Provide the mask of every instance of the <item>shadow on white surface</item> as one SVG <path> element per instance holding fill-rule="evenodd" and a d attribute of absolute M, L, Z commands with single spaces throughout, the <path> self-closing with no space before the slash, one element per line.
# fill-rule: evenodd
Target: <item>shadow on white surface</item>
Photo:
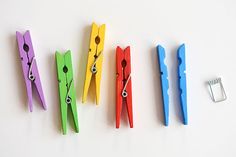
<path fill-rule="evenodd" d="M 52 117 L 54 126 L 53 124 L 53 126 L 56 133 L 57 132 L 61 134 L 61 117 L 60 112 L 61 114 L 60 107 L 59 94 L 57 74 L 55 55 L 53 52 L 53 56 L 51 52 L 50 52 L 47 58 L 48 58 L 48 67 L 52 67 L 50 69 L 49 75 L 50 73 L 50 82 L 49 84 L 51 85 L 50 89 L 53 89 L 54 92 L 51 92 L 50 95 L 51 99 L 49 99 L 53 102 L 49 103 L 51 104 L 47 103 L 48 107 L 49 105 L 51 106 L 47 108 L 49 109 L 47 110 L 52 110 L 47 112 L 51 112 Z"/>
<path fill-rule="evenodd" d="M 75 77 L 77 81 L 76 80 L 77 84 L 74 86 L 76 87 L 77 99 L 78 100 L 82 100 L 83 91 L 85 78 L 86 69 L 88 53 L 89 49 L 89 45 L 90 37 L 91 26 L 87 25 L 89 26 L 84 27 L 84 30 L 82 35 L 80 34 L 78 35 L 82 37 L 82 42 L 79 47 L 79 53 L 75 53 L 78 54 L 79 54 L 79 61 L 77 67 L 73 67 L 76 69 L 78 69 L 77 72 L 77 76 Z"/>
<path fill-rule="evenodd" d="M 18 81 L 17 86 L 15 89 L 19 96 L 20 103 L 23 106 L 19 107 L 25 111 L 23 112 L 28 111 L 28 101 L 26 91 L 25 83 L 22 69 L 21 62 L 18 50 L 17 42 L 16 37 L 16 35 L 11 34 L 11 36 L 9 38 L 9 45 L 11 45 L 13 46 L 10 46 L 11 50 L 11 53 L 15 53 L 11 56 L 13 56 L 15 61 L 14 62 L 15 65 L 13 65 L 14 67 L 15 72 L 17 80 L 16 78 L 15 81 Z"/>
<path fill-rule="evenodd" d="M 107 77 L 107 85 L 108 89 L 106 91 L 106 101 L 105 99 L 107 106 L 107 124 L 113 128 L 115 127 L 116 113 L 116 56 L 116 52 L 115 48 L 113 49 L 111 49 L 107 52 L 106 52 L 108 55 L 107 61 L 108 59 L 108 71 L 107 69 L 108 74 L 106 75 Z"/>
<path fill-rule="evenodd" d="M 167 65 L 169 76 L 169 82 L 170 86 L 169 90 L 171 90 L 174 92 L 169 92 L 173 95 L 170 95 L 170 99 L 172 96 L 172 100 L 171 102 L 170 100 L 170 108 L 172 108 L 173 107 L 175 115 L 175 116 L 172 117 L 177 119 L 175 120 L 182 124 L 183 119 L 182 116 L 180 104 L 180 93 L 178 81 L 178 64 L 177 51 L 179 47 L 180 44 L 176 44 L 177 46 L 169 50 L 171 51 L 166 53 L 172 53 L 168 56 L 170 56 L 171 62 L 172 63 L 171 66 L 169 66 Z M 172 120 L 173 122 L 174 120 L 175 119 L 170 119 L 170 124 Z M 174 104 L 171 104 L 172 101 Z"/>
<path fill-rule="evenodd" d="M 205 81 L 207 82 L 203 82 L 205 83 L 203 84 L 205 89 L 206 89 L 207 92 L 210 99 L 213 100 L 213 97 L 212 97 L 209 85 L 208 81 Z"/>

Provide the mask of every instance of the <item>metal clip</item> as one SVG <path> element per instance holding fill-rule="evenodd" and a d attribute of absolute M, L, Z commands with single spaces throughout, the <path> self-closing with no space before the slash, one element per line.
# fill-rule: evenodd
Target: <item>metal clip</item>
<path fill-rule="evenodd" d="M 66 102 L 68 105 L 71 104 L 72 99 L 71 98 L 69 95 L 69 94 L 71 87 L 71 86 L 73 79 L 72 79 L 69 84 L 69 88 L 67 84 L 68 90 L 66 96 Z"/>
<path fill-rule="evenodd" d="M 94 63 L 92 65 L 90 71 L 91 69 L 92 74 L 96 74 L 97 72 L 96 63 L 99 58 L 100 55 L 101 57 L 102 52 L 96 57 L 95 58 Z"/>
<path fill-rule="evenodd" d="M 126 82 L 122 91 L 122 97 L 124 98 L 128 96 L 128 92 L 126 90 L 127 85 L 131 77 L 131 74 L 130 74 Z"/>
<path fill-rule="evenodd" d="M 217 103 L 218 102 L 225 101 L 227 98 L 224 88 L 222 83 L 221 78 L 216 78 L 216 79 L 208 81 L 208 86 L 209 84 L 211 97 L 213 101 L 213 102 Z M 212 87 L 216 85 L 217 84 L 221 85 L 220 86 L 221 92 L 221 96 L 223 96 L 219 99 L 216 99 L 215 96 L 214 92 Z"/>
<path fill-rule="evenodd" d="M 35 77 L 32 72 L 32 69 L 34 61 L 35 60 L 33 56 L 31 63 L 30 64 L 28 76 L 29 80 L 34 81 L 35 79 Z"/>

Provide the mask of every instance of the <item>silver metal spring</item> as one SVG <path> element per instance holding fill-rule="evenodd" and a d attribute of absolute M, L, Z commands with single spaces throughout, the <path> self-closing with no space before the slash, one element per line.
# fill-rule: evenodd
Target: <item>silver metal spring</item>
<path fill-rule="evenodd" d="M 227 98 L 224 87 L 223 86 L 221 78 L 216 78 L 216 79 L 208 81 L 208 84 L 210 88 L 210 94 L 213 101 L 214 102 L 218 102 L 225 101 Z M 221 89 L 222 97 L 221 98 L 216 100 L 213 89 L 212 90 L 212 86 L 217 85 L 215 84 L 219 84 Z"/>

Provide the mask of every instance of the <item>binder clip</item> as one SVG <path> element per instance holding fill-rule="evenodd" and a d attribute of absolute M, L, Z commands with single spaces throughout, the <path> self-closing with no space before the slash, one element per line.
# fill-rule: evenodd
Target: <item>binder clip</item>
<path fill-rule="evenodd" d="M 182 114 L 183 120 L 183 124 L 186 125 L 188 124 L 187 109 L 187 95 L 186 78 L 186 71 L 185 54 L 185 46 L 183 43 L 178 49 L 177 53 L 178 59 L 178 65 L 179 63 L 178 70 L 178 78 L 180 94 L 180 102 Z"/>
<path fill-rule="evenodd" d="M 28 99 L 28 104 L 30 112 L 34 111 L 33 110 L 32 99 L 32 86 L 34 85 L 41 102 L 43 109 L 46 110 L 46 107 L 45 100 L 40 79 L 40 78 L 36 61 L 32 43 L 29 30 L 28 32 L 27 30 L 23 36 L 20 32 L 16 32 L 16 36 L 18 45 L 19 53 L 21 60 L 22 68 L 26 86 Z"/>
<path fill-rule="evenodd" d="M 102 68 L 103 54 L 102 52 L 104 48 L 105 30 L 105 24 L 104 24 L 99 27 L 94 23 L 92 25 L 92 30 L 90 40 L 90 48 L 88 54 L 88 59 L 86 71 L 86 76 L 84 84 L 84 88 L 82 100 L 83 104 L 86 101 L 88 92 L 92 77 L 93 75 L 95 78 L 96 98 L 96 102 L 97 106 L 99 104 L 100 92 L 100 87 Z"/>
<path fill-rule="evenodd" d="M 166 66 L 164 61 L 165 59 L 165 52 L 164 48 L 160 45 L 158 45 L 157 48 L 157 53 L 159 64 L 160 77 L 162 92 L 163 109 L 164 115 L 164 122 L 165 126 L 168 126 L 169 122 L 169 101 L 168 88 L 169 90 L 168 77 L 167 66 Z"/>
<path fill-rule="evenodd" d="M 79 130 L 78 119 L 77 112 L 75 91 L 74 86 L 73 73 L 71 55 L 71 51 L 68 51 L 63 55 L 58 52 L 55 53 L 57 69 L 58 84 L 60 101 L 61 116 L 62 128 L 63 134 L 66 134 L 67 130 L 67 118 L 68 108 L 71 108 L 71 111 L 75 128 L 75 130 L 78 134 Z"/>
<path fill-rule="evenodd" d="M 213 102 L 217 103 L 218 102 L 225 101 L 227 98 L 224 87 L 223 86 L 221 78 L 216 78 L 216 79 L 208 81 L 208 84 L 210 88 L 210 94 L 213 101 Z M 216 95 L 217 91 L 216 93 L 217 87 L 216 89 L 217 85 L 219 85 L 218 88 L 220 92 L 219 98 L 216 96 L 217 94 Z M 216 90 L 213 90 L 214 89 Z"/>
<path fill-rule="evenodd" d="M 186 76 L 185 53 L 185 45 L 183 44 L 178 48 L 177 52 L 178 64 L 178 83 L 180 95 L 179 96 L 180 98 L 181 112 L 183 120 L 183 124 L 186 125 L 188 124 L 187 109 L 187 95 L 186 80 Z M 164 48 L 160 45 L 158 45 L 157 48 L 157 54 L 159 62 L 160 76 L 161 85 L 162 95 L 163 106 L 164 120 L 164 125 L 167 126 L 168 126 L 169 122 L 169 98 L 168 91 L 169 87 L 168 78 L 167 67 L 164 62 L 165 58 L 165 52 Z"/>
<path fill-rule="evenodd" d="M 116 128 L 118 128 L 120 127 L 120 123 L 122 108 L 123 105 L 126 106 L 127 110 L 130 127 L 131 128 L 133 128 L 133 120 L 132 101 L 132 91 L 131 72 L 131 65 L 130 52 L 130 48 L 129 46 L 123 50 L 118 46 L 116 49 L 116 69 L 117 73 L 116 80 Z"/>

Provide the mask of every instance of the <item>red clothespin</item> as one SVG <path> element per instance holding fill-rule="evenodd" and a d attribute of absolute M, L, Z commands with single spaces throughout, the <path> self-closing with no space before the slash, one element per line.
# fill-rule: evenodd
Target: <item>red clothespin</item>
<path fill-rule="evenodd" d="M 132 92 L 131 73 L 131 67 L 130 50 L 130 46 L 129 46 L 123 50 L 118 46 L 116 49 L 116 67 L 117 71 L 116 86 L 116 128 L 119 128 L 120 124 L 120 123 L 122 108 L 123 105 L 126 105 L 128 116 L 130 127 L 131 128 L 133 128 L 133 121 L 132 102 Z"/>

